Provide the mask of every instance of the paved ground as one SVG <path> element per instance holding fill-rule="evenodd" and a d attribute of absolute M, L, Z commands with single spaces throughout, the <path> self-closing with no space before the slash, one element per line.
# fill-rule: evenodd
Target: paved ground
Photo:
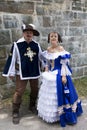
<path fill-rule="evenodd" d="M 65 128 L 61 128 L 60 124 L 57 123 L 53 124 L 48 124 L 41 120 L 39 117 L 32 114 L 28 113 L 26 109 L 21 111 L 21 115 L 22 115 L 20 122 L 20 124 L 16 125 L 13 124 L 11 120 L 12 120 L 11 114 L 11 110 L 9 108 L 7 112 L 6 108 L 0 109 L 0 130 L 87 130 L 87 101 L 86 99 L 81 102 L 83 102 L 82 104 L 84 112 L 83 115 L 78 118 L 78 123 L 76 125 L 72 126 L 67 125 Z"/>

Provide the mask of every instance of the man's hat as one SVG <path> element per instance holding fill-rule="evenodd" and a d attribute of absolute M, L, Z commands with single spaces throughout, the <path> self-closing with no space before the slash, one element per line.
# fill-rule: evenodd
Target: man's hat
<path fill-rule="evenodd" d="M 34 36 L 39 36 L 41 34 L 36 30 L 35 25 L 31 24 L 24 24 L 23 23 L 22 28 L 23 33 L 25 31 L 29 31 L 27 30 L 32 31 L 33 31 Z"/>

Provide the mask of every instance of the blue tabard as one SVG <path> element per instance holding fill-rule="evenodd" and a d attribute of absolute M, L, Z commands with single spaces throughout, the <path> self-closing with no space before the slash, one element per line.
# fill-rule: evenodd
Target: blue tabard
<path fill-rule="evenodd" d="M 34 77 L 39 75 L 39 69 L 38 65 L 39 65 L 38 61 L 39 61 L 38 57 L 39 49 L 38 44 L 37 44 L 33 41 L 28 44 L 27 45 L 26 41 L 23 42 L 19 44 L 17 44 L 20 55 L 20 58 L 21 62 L 20 60 L 21 64 L 21 70 L 23 77 Z"/>
<path fill-rule="evenodd" d="M 8 72 L 12 62 L 13 62 L 13 61 L 15 57 L 14 55 L 13 57 L 15 51 L 14 50 L 14 46 L 15 46 L 16 46 L 16 50 L 17 56 L 19 60 L 19 65 L 16 60 L 14 65 L 13 63 L 14 67 L 15 65 L 15 71 L 16 69 L 16 63 L 17 65 L 17 70 L 19 71 L 20 77 L 23 77 L 20 79 L 25 79 L 38 78 L 36 77 L 40 76 L 39 63 L 39 48 L 38 43 L 34 42 L 36 41 L 31 41 L 29 44 L 25 41 L 22 41 L 15 43 L 15 45 L 13 44 L 12 49 L 11 47 L 11 51 L 6 63 L 5 68 L 4 66 L 3 76 L 7 76 L 6 77 L 10 75 L 10 73 Z"/>

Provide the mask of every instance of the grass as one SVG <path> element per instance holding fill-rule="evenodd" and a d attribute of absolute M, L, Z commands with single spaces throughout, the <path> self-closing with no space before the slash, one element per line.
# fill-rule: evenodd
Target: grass
<path fill-rule="evenodd" d="M 83 77 L 85 78 L 78 79 L 74 79 L 73 81 L 76 89 L 78 93 L 79 97 L 83 98 L 81 99 L 87 98 L 87 77 Z M 1 101 L 0 102 L 0 108 L 5 108 L 3 107 L 8 108 L 8 106 L 10 106 L 12 102 L 12 98 L 13 94 L 12 92 L 11 94 L 8 98 L 4 99 Z M 29 104 L 29 89 L 26 89 L 25 93 L 24 91 L 23 100 L 23 105 L 27 106 L 25 105 L 28 104 Z"/>
<path fill-rule="evenodd" d="M 73 80 L 75 86 L 79 96 L 85 98 L 87 98 L 87 77 L 83 77 L 85 78 L 77 79 Z"/>

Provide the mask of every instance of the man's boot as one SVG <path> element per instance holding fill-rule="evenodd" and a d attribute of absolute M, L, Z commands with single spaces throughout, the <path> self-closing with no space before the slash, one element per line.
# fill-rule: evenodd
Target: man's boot
<path fill-rule="evenodd" d="M 20 119 L 19 116 L 19 112 L 20 104 L 13 103 L 12 109 L 13 107 L 12 114 L 12 119 L 13 117 L 12 122 L 15 124 L 19 124 Z"/>
<path fill-rule="evenodd" d="M 36 98 L 32 98 L 32 96 L 30 96 L 30 98 L 29 109 L 32 113 L 37 114 L 36 103 Z"/>

